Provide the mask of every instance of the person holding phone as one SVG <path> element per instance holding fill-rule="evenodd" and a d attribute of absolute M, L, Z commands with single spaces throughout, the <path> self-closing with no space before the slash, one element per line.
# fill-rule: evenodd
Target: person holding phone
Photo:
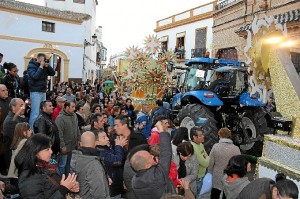
<path fill-rule="evenodd" d="M 31 104 L 31 111 L 29 125 L 30 123 L 31 128 L 33 128 L 33 126 L 34 122 L 40 113 L 40 104 L 41 102 L 46 100 L 47 83 L 48 77 L 49 76 L 54 76 L 55 72 L 53 68 L 48 64 L 50 63 L 46 63 L 46 55 L 43 53 L 38 53 L 36 61 L 35 59 L 31 59 L 28 66 L 28 74 L 29 78 L 28 79 L 30 95 Z"/>
<path fill-rule="evenodd" d="M 161 198 L 163 194 L 175 194 L 175 188 L 173 184 L 168 175 L 170 169 L 170 165 L 172 157 L 171 140 L 169 132 L 164 132 L 162 122 L 158 121 L 156 124 L 160 137 L 160 158 L 157 164 L 155 162 L 152 155 L 147 151 L 142 150 L 137 152 L 131 157 L 130 162 L 131 166 L 136 172 L 132 180 L 132 187 L 135 194 L 137 198 L 151 199 L 154 198 Z"/>

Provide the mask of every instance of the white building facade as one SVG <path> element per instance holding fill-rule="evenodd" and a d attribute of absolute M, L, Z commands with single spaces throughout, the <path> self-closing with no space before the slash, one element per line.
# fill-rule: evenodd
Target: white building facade
<path fill-rule="evenodd" d="M 24 70 L 26 70 L 30 59 L 35 57 L 39 53 L 45 53 L 52 64 L 55 68 L 56 72 L 56 76 L 52 80 L 53 83 L 73 80 L 81 81 L 82 75 L 83 58 L 82 57 L 84 49 L 83 41 L 84 39 L 85 29 L 84 24 L 90 21 L 90 16 L 86 14 L 62 11 L 41 6 L 34 5 L 16 1 L 6 0 L 2 0 L 0 3 L 0 21 L 2 22 L 2 26 L 0 30 L 0 52 L 5 55 L 3 62 L 13 62 L 19 67 L 19 76 L 22 76 Z"/>
<path fill-rule="evenodd" d="M 84 38 L 81 42 L 84 44 L 83 61 L 82 76 L 84 82 L 88 79 L 93 80 L 98 77 L 101 66 L 101 61 L 97 60 L 97 57 L 99 57 L 99 51 L 101 53 L 103 44 L 102 43 L 102 29 L 101 32 L 101 36 L 97 31 L 96 22 L 96 8 L 98 4 L 98 0 L 45 0 L 45 6 L 51 8 L 57 9 L 59 10 L 70 11 L 74 12 L 83 13 L 91 16 L 91 19 L 83 22 L 84 30 L 84 35 L 83 33 Z M 93 42 L 92 38 L 93 35 L 96 35 L 97 37 Z"/>
<path fill-rule="evenodd" d="M 97 44 L 96 42 L 97 48 L 97 56 L 96 61 L 98 69 L 97 73 L 97 77 L 102 77 L 102 70 L 105 68 L 107 59 L 107 49 L 104 45 L 102 41 L 102 26 L 98 26 L 98 27 L 95 32 L 96 32 L 97 40 Z"/>
<path fill-rule="evenodd" d="M 212 49 L 212 41 L 213 13 L 216 2 L 212 2 L 207 4 L 182 12 L 158 21 L 156 27 L 155 31 L 162 45 L 162 50 L 173 50 L 176 54 L 176 65 L 184 65 L 184 62 L 192 57 L 203 57 L 207 51 L 211 53 Z"/>

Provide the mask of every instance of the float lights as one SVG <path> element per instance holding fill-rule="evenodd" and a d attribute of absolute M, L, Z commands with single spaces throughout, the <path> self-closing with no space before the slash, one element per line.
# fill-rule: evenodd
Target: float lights
<path fill-rule="evenodd" d="M 270 38 L 269 38 L 265 40 L 267 42 L 265 43 L 272 44 L 277 44 L 282 42 L 283 40 L 283 38 L 281 37 L 272 37 Z"/>
<path fill-rule="evenodd" d="M 282 43 L 281 42 L 280 47 L 290 47 L 294 45 L 296 43 L 293 41 L 286 41 Z"/>

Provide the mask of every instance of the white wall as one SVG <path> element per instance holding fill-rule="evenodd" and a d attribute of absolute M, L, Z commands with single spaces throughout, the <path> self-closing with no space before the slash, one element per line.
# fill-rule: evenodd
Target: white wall
<path fill-rule="evenodd" d="M 59 41 L 69 43 L 73 43 L 82 44 L 83 33 L 83 29 L 82 25 L 72 24 L 58 21 L 50 20 L 46 18 L 42 19 L 43 18 L 37 18 L 29 16 L 12 13 L 0 11 L 0 21 L 1 25 L 0 32 L 1 35 L 6 35 L 25 38 L 37 39 L 53 41 Z M 42 21 L 46 21 L 48 22 L 55 23 L 55 33 L 42 31 Z"/>
<path fill-rule="evenodd" d="M 157 35 L 158 38 L 165 36 L 168 36 L 168 49 L 173 51 L 176 45 L 176 35 L 177 33 L 186 32 L 185 37 L 185 41 L 186 59 L 192 58 L 191 57 L 191 49 L 195 49 L 195 37 L 196 29 L 207 27 L 206 43 L 206 47 L 211 54 L 212 48 L 212 34 L 213 18 L 208 18 L 210 19 L 207 19 L 180 26 L 166 30 L 158 32 Z"/>
<path fill-rule="evenodd" d="M 53 42 L 62 42 L 74 44 L 83 44 L 84 29 L 83 25 L 72 24 L 63 22 L 39 18 L 17 14 L 0 11 L 0 23 L 2 24 L 2 28 L 0 28 L 0 35 L 21 38 L 29 39 L 42 40 Z M 19 75 L 23 76 L 22 74 L 24 70 L 24 56 L 27 56 L 28 52 L 33 49 L 38 48 L 43 48 L 44 44 L 42 43 L 37 43 L 21 41 L 0 39 L 0 52 L 4 54 L 4 58 L 3 62 L 13 62 L 18 66 L 19 70 Z M 83 47 L 77 47 L 58 45 L 53 45 L 54 48 L 63 52 L 67 55 L 70 61 L 69 68 L 69 78 L 81 78 L 82 74 L 82 68 L 83 62 L 82 58 L 83 52 Z M 42 21 L 44 20 L 50 22 L 55 23 L 55 33 L 45 32 L 42 31 Z M 62 72 L 62 78 L 63 76 L 63 70 Z"/>
<path fill-rule="evenodd" d="M 60 1 L 52 0 L 45 0 L 45 6 L 56 9 L 62 10 L 66 10 L 74 12 L 82 13 L 90 15 L 92 17 L 91 19 L 84 22 L 83 23 L 84 31 L 82 35 L 84 37 L 81 42 L 83 43 L 84 42 L 84 38 L 89 42 L 91 42 L 91 38 L 94 33 L 95 33 L 96 29 L 96 1 L 94 0 L 85 0 L 85 4 L 75 3 L 71 0 Z M 85 51 L 86 56 L 90 59 L 85 59 L 85 72 L 81 71 L 81 73 L 83 77 L 83 81 L 86 81 L 86 78 L 90 78 L 90 72 L 88 72 L 92 70 L 96 71 L 97 70 L 96 63 L 96 45 L 94 46 L 86 46 Z M 83 54 L 80 56 L 83 57 Z M 94 77 L 95 79 L 95 74 Z"/>

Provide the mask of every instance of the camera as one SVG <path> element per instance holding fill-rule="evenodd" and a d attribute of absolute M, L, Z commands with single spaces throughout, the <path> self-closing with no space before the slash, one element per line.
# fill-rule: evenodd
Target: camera
<path fill-rule="evenodd" d="M 45 59 L 44 62 L 48 64 L 49 64 L 50 60 L 49 59 Z"/>

